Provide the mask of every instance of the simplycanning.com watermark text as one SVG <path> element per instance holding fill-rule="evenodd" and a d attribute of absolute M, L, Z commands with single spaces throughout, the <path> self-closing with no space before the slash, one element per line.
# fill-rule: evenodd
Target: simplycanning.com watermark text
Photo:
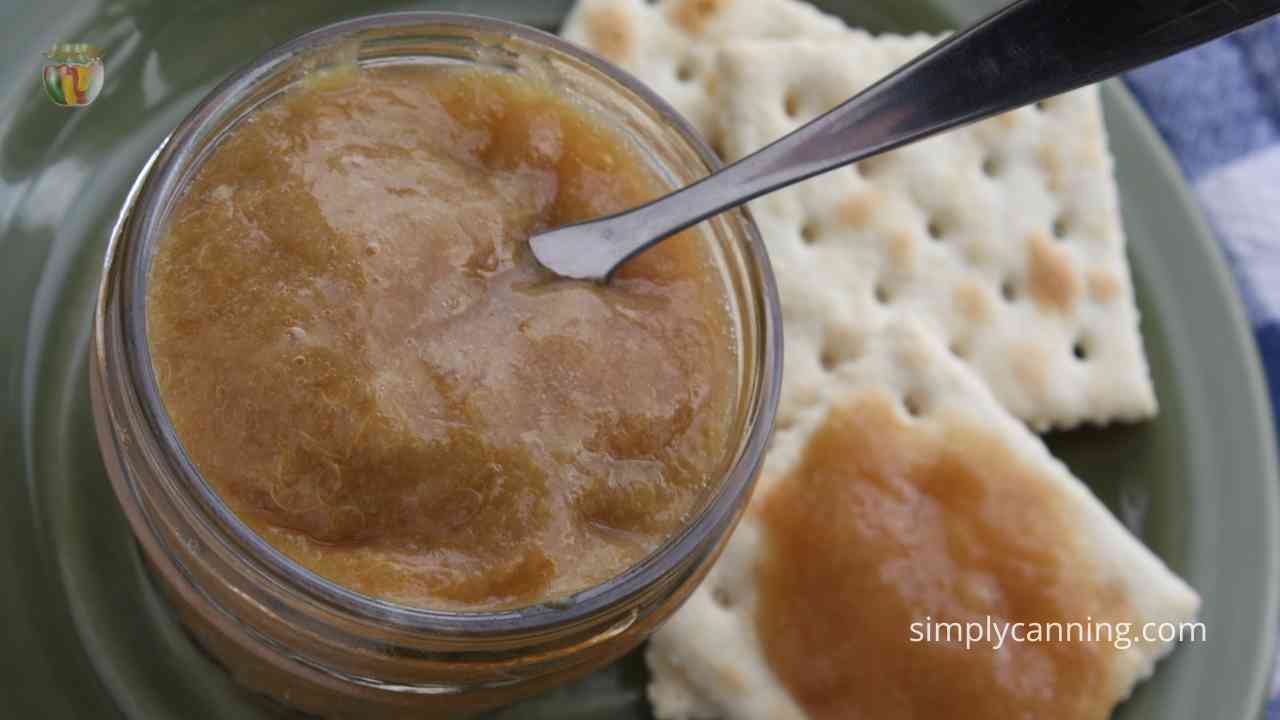
<path fill-rule="evenodd" d="M 909 640 L 914 643 L 927 642 L 963 644 L 967 651 L 976 646 L 988 646 L 998 652 L 1007 642 L 1022 643 L 1060 643 L 1064 642 L 1109 643 L 1119 650 L 1127 650 L 1137 643 L 1168 642 L 1203 642 L 1206 638 L 1206 628 L 1203 622 L 1156 622 L 1140 623 L 1095 621 L 1090 617 L 1083 621 L 1015 622 L 986 616 L 984 621 L 940 621 L 928 616 L 923 620 L 912 622 L 909 627 Z"/>

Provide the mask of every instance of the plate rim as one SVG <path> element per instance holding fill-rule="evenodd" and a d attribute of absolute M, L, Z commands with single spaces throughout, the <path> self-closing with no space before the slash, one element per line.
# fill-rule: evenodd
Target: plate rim
<path fill-rule="evenodd" d="M 1214 289 L 1229 298 L 1224 307 L 1231 321 L 1219 331 L 1226 330 L 1244 368 L 1240 380 L 1245 387 L 1249 405 L 1235 409 L 1242 416 L 1249 415 L 1248 427 L 1256 432 L 1258 442 L 1248 443 L 1257 450 L 1258 484 L 1265 496 L 1267 521 L 1261 529 L 1263 535 L 1257 547 L 1266 556 L 1262 604 L 1268 611 L 1262 621 L 1258 654 L 1245 666 L 1252 668 L 1247 700 L 1259 715 L 1264 713 L 1271 694 L 1272 677 L 1277 665 L 1278 633 L 1280 629 L 1280 451 L 1275 418 L 1277 408 L 1273 408 L 1256 335 L 1247 317 L 1242 296 L 1217 234 L 1209 223 L 1199 200 L 1191 189 L 1190 182 L 1161 134 L 1127 85 L 1118 77 L 1101 82 L 1103 92 L 1128 116 L 1151 158 L 1174 187 L 1175 205 L 1186 208 L 1192 223 L 1186 227 L 1188 236 L 1195 236 L 1208 261 L 1199 271 Z M 1193 483 L 1208 483 L 1211 479 L 1197 478 Z"/>

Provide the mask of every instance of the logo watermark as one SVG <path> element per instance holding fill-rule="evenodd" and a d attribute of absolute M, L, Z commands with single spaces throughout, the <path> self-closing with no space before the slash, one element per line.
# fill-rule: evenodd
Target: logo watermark
<path fill-rule="evenodd" d="M 82 43 L 63 43 L 54 45 L 45 55 L 46 59 L 42 68 L 42 84 L 48 96 L 55 104 L 65 107 L 79 107 L 88 105 L 96 99 L 103 86 L 105 69 L 102 58 L 102 52 L 94 46 Z"/>
<path fill-rule="evenodd" d="M 1203 622 L 1156 622 L 1140 623 L 1095 621 L 1090 617 L 1083 621 L 1017 622 L 996 619 L 987 615 L 983 621 L 940 621 L 927 616 L 923 621 L 912 622 L 909 627 L 909 641 L 913 643 L 928 642 L 963 644 L 966 650 L 972 650 L 976 646 L 986 646 L 998 651 L 1008 642 L 1019 643 L 1108 643 L 1122 652 L 1140 643 L 1169 642 L 1202 642 L 1206 640 L 1206 628 Z"/>

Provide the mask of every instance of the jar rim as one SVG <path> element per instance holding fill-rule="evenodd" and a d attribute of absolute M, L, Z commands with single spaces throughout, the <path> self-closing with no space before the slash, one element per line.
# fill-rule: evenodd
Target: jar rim
<path fill-rule="evenodd" d="M 167 205 L 184 187 L 183 169 L 196 166 L 200 134 L 214 126 L 232 104 L 302 52 L 324 48 L 371 30 L 417 27 L 451 28 L 515 38 L 577 61 L 638 98 L 695 154 L 709 173 L 721 167 L 718 158 L 684 118 L 648 87 L 612 64 L 550 33 L 509 21 L 461 13 L 406 11 L 361 16 L 326 25 L 284 42 L 235 71 L 212 90 L 163 141 L 139 177 L 113 233 L 104 278 L 114 263 L 123 260 L 122 304 L 126 368 L 144 418 L 190 492 L 232 541 L 277 577 L 288 578 L 290 588 L 362 620 L 390 624 L 398 629 L 461 637 L 533 632 L 583 621 L 626 601 L 675 569 L 700 546 L 706 532 L 732 520 L 749 493 L 770 436 L 780 390 L 782 365 L 782 321 L 776 285 L 763 241 L 746 208 L 741 231 L 749 275 L 747 298 L 758 305 L 758 377 L 747 413 L 746 439 L 713 495 L 697 516 L 641 560 L 606 580 L 559 599 L 504 610 L 456 611 L 407 606 L 356 592 L 297 563 L 253 531 L 210 486 L 189 458 L 163 405 L 152 364 L 145 317 L 149 238 L 157 235 L 167 217 Z M 118 260 L 114 252 L 121 243 L 133 253 Z"/>

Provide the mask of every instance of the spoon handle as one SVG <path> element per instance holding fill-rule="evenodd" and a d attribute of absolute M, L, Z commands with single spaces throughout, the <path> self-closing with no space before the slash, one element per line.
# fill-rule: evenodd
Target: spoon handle
<path fill-rule="evenodd" d="M 1018 0 L 949 38 L 863 92 L 774 143 L 711 176 L 639 208 L 579 226 L 597 231 L 588 239 L 596 248 L 573 242 L 584 265 L 614 262 L 603 275 L 591 273 L 572 276 L 607 278 L 614 267 L 659 240 L 729 208 L 776 189 L 937 133 L 1089 84 L 1220 36 L 1280 11 L 1280 0 Z M 564 259 L 569 248 L 554 253 Z M 543 253 L 535 243 L 534 250 L 541 260 Z"/>

